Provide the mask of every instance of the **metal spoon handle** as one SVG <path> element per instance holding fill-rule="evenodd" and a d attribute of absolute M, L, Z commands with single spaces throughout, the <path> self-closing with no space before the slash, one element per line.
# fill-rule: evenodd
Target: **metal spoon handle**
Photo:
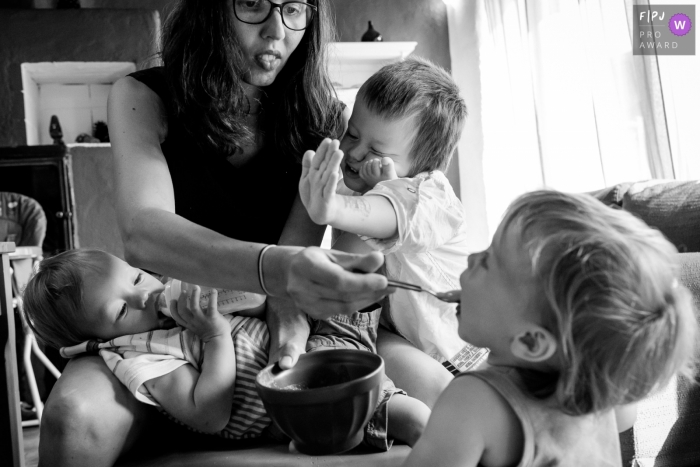
<path fill-rule="evenodd" d="M 420 286 L 413 284 L 395 280 L 393 279 L 388 279 L 388 285 L 393 287 L 420 292 L 427 291 Z"/>
<path fill-rule="evenodd" d="M 420 292 L 426 292 L 434 296 L 440 300 L 445 302 L 452 303 L 458 303 L 460 299 L 461 290 L 454 290 L 446 292 L 434 292 L 417 285 L 391 279 L 389 279 L 388 282 L 390 286 L 398 288 Z"/>

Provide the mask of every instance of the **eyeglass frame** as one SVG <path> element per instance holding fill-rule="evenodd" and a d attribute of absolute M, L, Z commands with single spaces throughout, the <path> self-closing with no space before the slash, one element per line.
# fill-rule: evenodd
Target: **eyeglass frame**
<path fill-rule="evenodd" d="M 233 0 L 233 6 L 234 14 L 237 20 L 243 23 L 255 25 L 265 23 L 271 16 L 275 8 L 279 9 L 281 21 L 286 28 L 295 31 L 302 31 L 308 28 L 308 27 L 313 21 L 318 11 L 318 6 L 310 4 L 306 1 L 301 1 L 299 0 L 280 3 L 276 3 L 270 0 L 266 0 L 271 6 L 267 16 L 261 21 L 253 23 L 245 21 L 238 17 L 236 9 L 236 0 Z M 293 4 L 296 3 L 303 3 L 312 9 L 311 17 L 303 29 L 293 29 L 287 25 L 284 18 L 283 7 L 288 4 Z"/>

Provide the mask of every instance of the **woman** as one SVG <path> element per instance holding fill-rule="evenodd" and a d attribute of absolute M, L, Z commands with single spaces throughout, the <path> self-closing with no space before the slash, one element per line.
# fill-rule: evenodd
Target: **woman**
<path fill-rule="evenodd" d="M 293 366 L 307 339 L 308 327 L 304 313 L 321 318 L 354 311 L 386 295 L 386 278 L 376 274 L 356 274 L 347 271 L 375 271 L 383 261 L 380 254 L 357 256 L 302 246 L 319 244 L 324 230 L 312 223 L 297 196 L 300 157 L 306 149 L 317 147 L 323 136 L 339 137 L 345 129 L 341 106 L 334 98 L 325 69 L 325 48 L 331 29 L 327 0 L 304 3 L 237 0 L 204 2 L 195 0 L 182 0 L 168 19 L 163 38 L 163 68 L 144 70 L 116 82 L 110 95 L 108 113 L 113 151 L 117 217 L 128 261 L 135 266 L 198 284 L 268 293 L 268 323 L 272 333 L 271 359 L 286 367 Z M 40 456 L 55 465 L 112 465 L 143 431 L 153 414 L 138 405 L 98 358 L 90 357 L 70 362 L 47 403 L 42 422 Z M 264 249 L 265 244 L 288 245 Z"/>

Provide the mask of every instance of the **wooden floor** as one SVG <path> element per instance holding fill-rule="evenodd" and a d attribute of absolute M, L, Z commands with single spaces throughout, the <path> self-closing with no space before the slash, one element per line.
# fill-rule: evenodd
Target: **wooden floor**
<path fill-rule="evenodd" d="M 38 456 L 39 434 L 39 426 L 35 427 L 23 428 L 23 438 L 25 458 L 25 467 L 38 467 Z"/>

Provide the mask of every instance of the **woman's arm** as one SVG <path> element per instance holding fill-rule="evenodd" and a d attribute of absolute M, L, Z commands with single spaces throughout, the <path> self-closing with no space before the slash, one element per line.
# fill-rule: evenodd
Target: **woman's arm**
<path fill-rule="evenodd" d="M 134 79 L 127 76 L 113 85 L 108 104 L 108 113 L 114 161 L 115 207 L 119 228 L 124 242 L 126 258 L 132 265 L 182 279 L 188 282 L 220 288 L 232 288 L 259 293 L 263 292 L 258 279 L 258 255 L 264 245 L 235 240 L 193 223 L 175 214 L 173 186 L 167 164 L 159 146 L 167 134 L 166 113 L 162 101 L 151 89 Z M 323 318 L 339 313 L 348 314 L 378 300 L 387 293 L 386 279 L 380 275 L 352 273 L 353 268 L 369 273 L 375 271 L 382 263 L 382 257 L 331 254 L 325 250 L 305 250 L 300 247 L 282 246 L 268 251 L 264 257 L 263 268 L 265 284 L 272 295 L 292 299 L 303 310 Z"/>
<path fill-rule="evenodd" d="M 300 354 L 305 353 L 305 347 L 310 331 L 307 315 L 297 308 L 291 300 L 269 297 L 266 320 L 270 333 L 269 363 L 279 362 L 280 366 L 285 369 L 293 367 L 296 363 Z M 312 222 L 305 208 L 297 195 L 279 241 L 279 245 L 314 246 L 320 245 L 326 226 L 320 226 Z"/>
<path fill-rule="evenodd" d="M 240 242 L 193 223 L 175 214 L 174 192 L 169 170 L 159 145 L 167 135 L 166 111 L 160 98 L 144 84 L 127 76 L 116 82 L 111 91 L 108 103 L 108 114 L 114 163 L 115 205 L 119 227 L 124 243 L 126 258 L 132 265 L 178 278 L 188 282 L 222 288 L 238 288 L 249 291 L 262 292 L 257 281 L 257 255 L 262 245 Z"/>

